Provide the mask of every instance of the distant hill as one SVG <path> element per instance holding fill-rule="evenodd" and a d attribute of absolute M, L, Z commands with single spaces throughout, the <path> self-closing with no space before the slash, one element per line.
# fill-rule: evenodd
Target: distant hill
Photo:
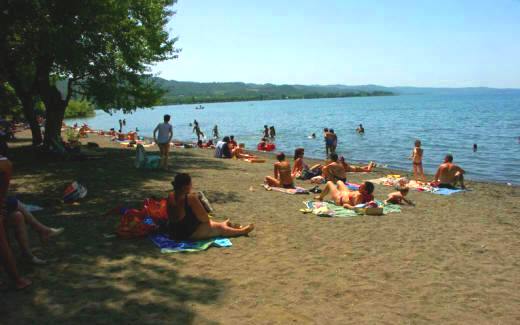
<path fill-rule="evenodd" d="M 422 95 L 426 94 L 447 95 L 464 94 L 468 95 L 485 94 L 515 94 L 520 95 L 520 89 L 505 89 L 481 87 L 455 88 L 409 87 L 388 87 L 377 85 L 299 85 L 288 85 L 258 84 L 238 82 L 213 82 L 207 83 L 169 80 L 155 77 L 154 81 L 166 91 L 161 104 L 188 104 L 210 102 L 265 100 L 298 99 L 323 98 L 351 97 L 405 95 Z M 63 92 L 66 88 L 65 81 L 58 81 L 58 86 Z"/>
<path fill-rule="evenodd" d="M 237 82 L 220 82 L 204 83 L 167 80 L 160 78 L 155 78 L 155 80 L 161 88 L 165 89 L 166 93 L 163 99 L 163 104 L 186 104 L 208 102 L 241 101 L 256 100 L 306 99 L 313 98 L 359 97 L 366 96 L 383 96 L 394 95 L 393 92 L 386 90 L 377 90 L 351 89 L 335 86 L 315 86 L 293 85 L 256 84 Z"/>

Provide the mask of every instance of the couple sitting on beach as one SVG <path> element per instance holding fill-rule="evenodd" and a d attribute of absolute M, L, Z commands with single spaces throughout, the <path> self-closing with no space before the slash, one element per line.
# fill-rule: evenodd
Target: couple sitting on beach
<path fill-rule="evenodd" d="M 215 151 L 214 156 L 216 158 L 235 158 L 239 159 L 246 158 L 255 158 L 255 156 L 245 153 L 243 148 L 240 147 L 234 139 L 233 135 L 229 136 L 225 136 L 222 140 L 218 141 L 215 147 Z"/>

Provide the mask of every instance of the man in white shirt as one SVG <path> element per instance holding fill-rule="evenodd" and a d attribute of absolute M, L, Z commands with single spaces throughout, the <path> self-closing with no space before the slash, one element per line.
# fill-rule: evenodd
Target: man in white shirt
<path fill-rule="evenodd" d="M 166 171 L 168 167 L 168 157 L 170 146 L 170 142 L 173 136 L 172 126 L 173 125 L 169 124 L 170 119 L 170 115 L 166 114 L 164 117 L 164 122 L 158 124 L 153 133 L 154 142 L 158 144 L 160 150 L 161 160 L 161 167 Z"/>

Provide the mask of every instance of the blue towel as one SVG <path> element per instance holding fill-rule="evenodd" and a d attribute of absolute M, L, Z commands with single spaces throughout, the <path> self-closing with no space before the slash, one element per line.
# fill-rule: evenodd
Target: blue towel
<path fill-rule="evenodd" d="M 434 194 L 443 195 L 450 195 L 456 193 L 466 191 L 462 189 L 458 189 L 440 188 L 433 188 L 435 189 L 431 192 Z"/>
<path fill-rule="evenodd" d="M 206 240 L 192 241 L 176 241 L 171 239 L 167 236 L 163 234 L 155 234 L 149 236 L 153 243 L 161 249 L 161 253 L 189 252 L 202 251 L 207 249 L 212 246 L 219 247 L 231 247 L 232 245 L 231 241 L 227 238 L 215 238 Z"/>

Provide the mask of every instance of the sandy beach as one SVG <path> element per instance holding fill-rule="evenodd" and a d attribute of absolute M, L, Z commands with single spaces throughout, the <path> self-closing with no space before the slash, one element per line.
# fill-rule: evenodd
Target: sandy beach
<path fill-rule="evenodd" d="M 34 214 L 48 225 L 66 227 L 66 232 L 37 253 L 51 261 L 47 266 L 33 266 L 18 260 L 21 271 L 35 282 L 30 289 L 20 292 L 11 290 L 0 293 L 0 323 L 11 324 L 36 323 L 68 323 L 221 324 L 286 324 L 290 323 L 317 324 L 516 324 L 520 322 L 520 188 L 500 184 L 466 181 L 471 191 L 448 196 L 411 191 L 408 197 L 416 203 L 416 207 L 404 206 L 402 212 L 379 216 L 361 216 L 350 218 L 322 218 L 298 211 L 312 195 L 291 195 L 266 191 L 260 186 L 265 175 L 271 175 L 274 157 L 268 154 L 266 163 L 252 164 L 237 160 L 214 159 L 212 149 L 173 149 L 171 153 L 171 172 L 136 170 L 133 165 L 134 149 L 121 148 L 106 137 L 91 135 L 82 142 L 97 142 L 105 159 L 76 162 L 59 162 L 37 158 L 29 146 L 29 138 L 20 139 L 10 145 L 14 171 L 11 192 L 24 202 L 41 206 L 45 209 Z M 189 172 L 192 176 L 195 189 L 204 191 L 215 208 L 215 219 L 231 218 L 232 222 L 257 224 L 251 236 L 232 239 L 232 248 L 213 248 L 199 253 L 163 254 L 147 239 L 129 240 L 105 238 L 104 234 L 113 232 L 119 218 L 102 214 L 118 205 L 138 207 L 145 197 L 165 197 L 175 172 Z M 62 204 L 64 186 L 75 180 L 88 187 L 88 196 L 77 205 Z M 377 169 L 371 174 L 349 173 L 348 180 L 357 183 L 386 175 L 392 171 Z M 376 185 L 375 197 L 383 200 L 392 188 Z M 310 182 L 297 181 L 297 185 L 310 188 Z M 39 242 L 33 237 L 34 247 Z"/>

